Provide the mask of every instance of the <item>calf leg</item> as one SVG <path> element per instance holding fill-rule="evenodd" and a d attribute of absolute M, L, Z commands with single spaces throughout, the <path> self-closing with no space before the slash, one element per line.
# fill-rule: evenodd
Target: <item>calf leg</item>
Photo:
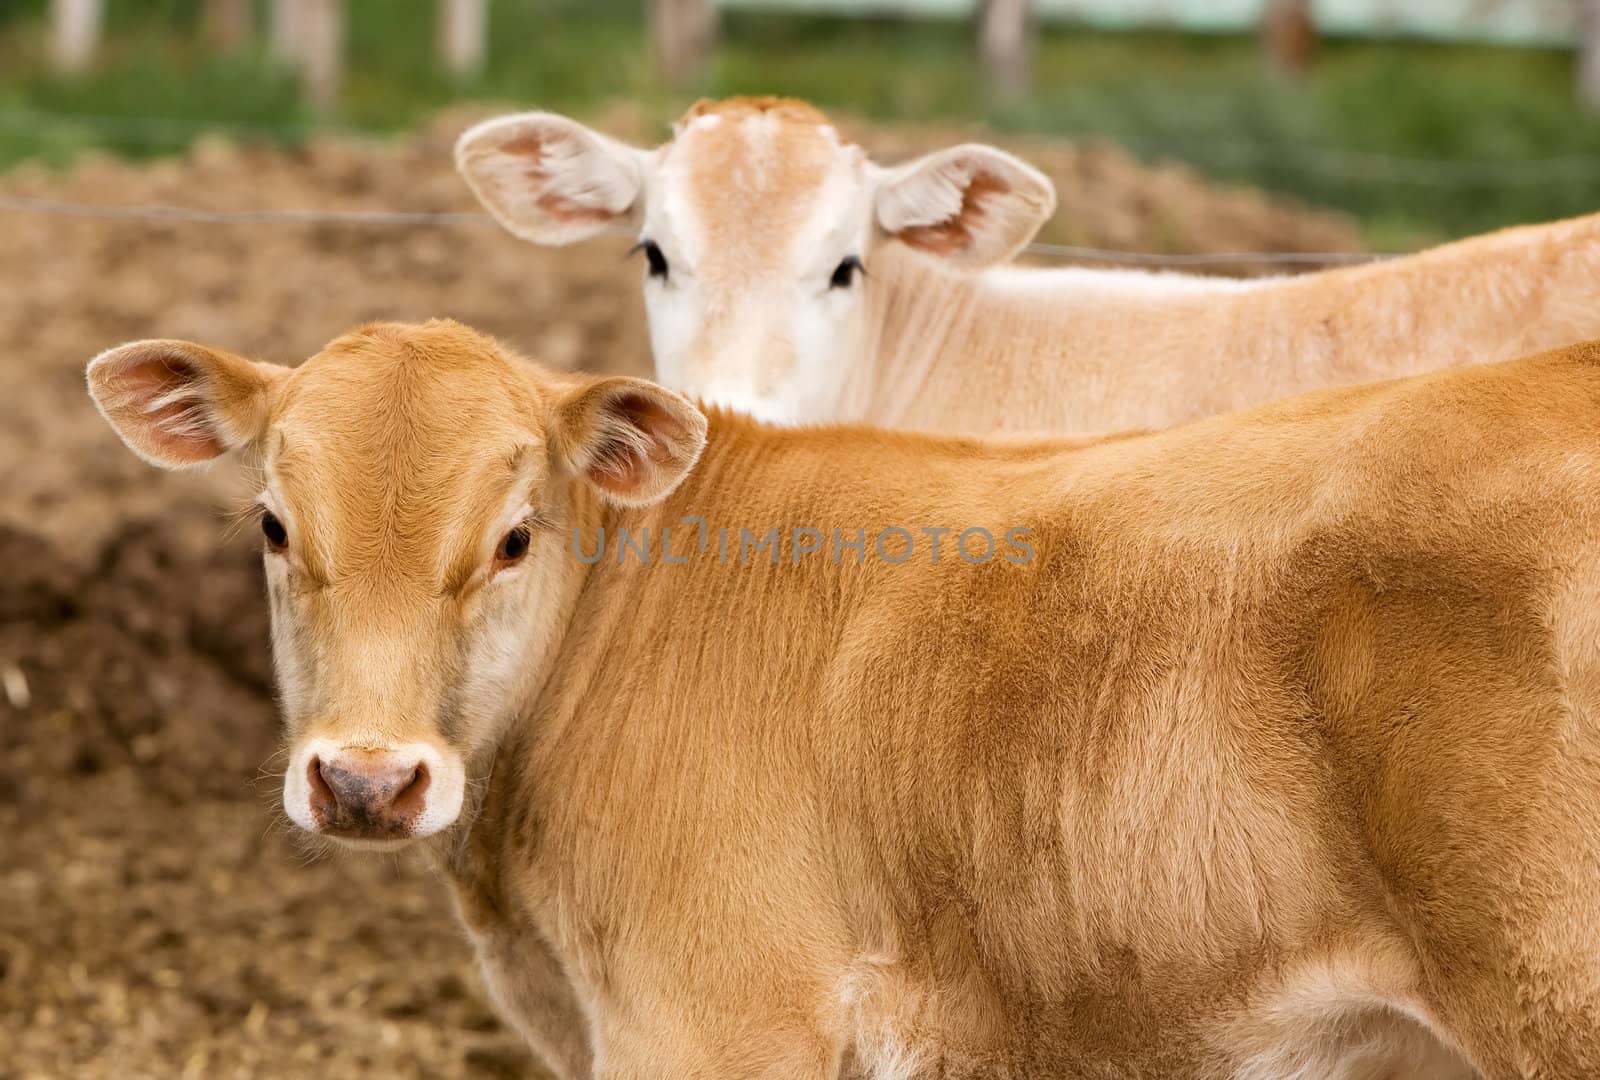
<path fill-rule="evenodd" d="M 1395 882 L 1396 898 L 1418 948 L 1423 968 L 1423 984 L 1434 1015 L 1459 1042 L 1467 1057 L 1490 1076 L 1560 1077 L 1600 1076 L 1600 756 L 1556 759 L 1537 781 L 1494 793 L 1477 791 L 1453 824 L 1435 820 L 1432 835 L 1416 835 L 1426 873 Z"/>
<path fill-rule="evenodd" d="M 1318 676 L 1334 762 L 1349 793 L 1391 914 L 1419 960 L 1419 990 L 1432 1019 L 1478 1068 L 1491 1076 L 1600 1076 L 1600 615 L 1600 575 L 1590 573 L 1539 592 L 1480 586 L 1499 570 L 1479 570 L 1473 582 L 1412 587 L 1403 574 L 1331 616 L 1318 656 L 1328 674 Z"/>
<path fill-rule="evenodd" d="M 1457 1033 L 1467 1053 L 1489 1077 L 1559 1077 L 1600 1076 L 1600 913 L 1594 909 L 1600 893 L 1592 882 L 1585 893 L 1551 893 L 1570 884 L 1538 887 L 1548 907 L 1542 915 L 1529 914 L 1525 923 L 1511 911 L 1493 953 L 1437 956 L 1433 980 L 1439 1016 Z"/>

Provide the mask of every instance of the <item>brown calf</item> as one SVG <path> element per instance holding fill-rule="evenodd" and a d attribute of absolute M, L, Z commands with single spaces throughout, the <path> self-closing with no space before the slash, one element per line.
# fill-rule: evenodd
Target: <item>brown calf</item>
<path fill-rule="evenodd" d="M 90 388 L 112 424 L 142 456 L 176 466 L 241 448 L 260 462 L 268 580 L 293 761 L 284 799 L 295 821 L 356 844 L 420 841 L 449 871 L 496 997 L 561 1073 L 609 1077 L 1594 1076 L 1600 1064 L 1600 346 L 1310 396 L 1165 432 L 1093 445 L 993 444 L 855 429 L 778 430 L 698 409 L 650 383 L 547 372 L 452 323 L 357 330 L 292 372 L 179 342 L 136 342 L 95 359 Z"/>

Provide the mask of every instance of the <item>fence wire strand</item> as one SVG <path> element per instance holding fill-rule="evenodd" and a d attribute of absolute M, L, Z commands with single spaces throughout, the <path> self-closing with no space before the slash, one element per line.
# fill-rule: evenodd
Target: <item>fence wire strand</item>
<path fill-rule="evenodd" d="M 48 198 L 0 195 L 0 211 L 105 220 L 214 225 L 334 225 L 388 227 L 461 227 L 493 224 L 489 215 L 474 212 L 288 208 L 264 209 L 216 209 L 159 204 L 129 205 L 96 204 Z M 1027 253 L 1050 258 L 1150 267 L 1189 267 L 1223 265 L 1267 265 L 1322 266 L 1364 263 L 1392 257 L 1380 254 L 1344 252 L 1147 253 L 1083 246 L 1037 243 L 1028 245 Z"/>
<path fill-rule="evenodd" d="M 1350 181 L 1391 183 L 1453 189 L 1487 186 L 1522 186 L 1600 179 L 1600 155 L 1575 154 L 1536 160 L 1482 160 L 1406 157 L 1309 145 L 1220 138 L 1157 140 L 1135 135 L 1115 140 L 1150 154 L 1169 155 L 1200 165 L 1262 165 Z M 335 225 L 388 227 L 458 227 L 484 225 L 492 221 L 485 213 L 370 209 L 215 209 L 170 205 L 109 205 L 20 196 L 0 196 L 0 211 L 98 219 L 220 225 Z M 206 123 L 175 117 L 63 113 L 22 108 L 0 109 L 0 129 L 63 137 L 88 131 L 96 140 L 127 145 L 181 146 L 206 133 L 244 140 L 295 140 L 327 135 L 346 137 L 381 137 L 383 133 L 323 124 Z M 1072 245 L 1033 243 L 1025 251 L 1044 258 L 1155 268 L 1261 265 L 1309 268 L 1367 263 L 1394 256 L 1347 252 L 1300 252 L 1151 253 Z M 1083 132 L 1069 137 L 1084 140 L 1115 138 L 1101 133 Z M 1175 143 L 1184 142 L 1193 153 L 1186 154 Z"/>
<path fill-rule="evenodd" d="M 395 211 L 389 210 L 280 208 L 274 209 L 213 209 L 160 204 L 138 205 L 91 204 L 57 199 L 16 196 L 0 196 L 0 210 L 72 217 L 123 220 L 140 220 L 221 225 L 282 224 L 336 224 L 409 227 L 481 225 L 492 223 L 487 214 L 474 212 Z"/>

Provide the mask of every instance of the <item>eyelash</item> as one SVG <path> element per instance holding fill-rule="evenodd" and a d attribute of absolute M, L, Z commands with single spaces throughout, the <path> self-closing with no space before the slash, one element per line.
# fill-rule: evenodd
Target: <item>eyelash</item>
<path fill-rule="evenodd" d="M 856 276 L 865 276 L 865 269 L 860 257 L 853 255 L 846 257 L 840 262 L 831 275 L 830 284 L 830 289 L 847 289 L 851 287 Z"/>
<path fill-rule="evenodd" d="M 261 524 L 266 515 L 271 512 L 267 506 L 260 502 L 251 502 L 231 511 L 226 520 L 226 533 L 230 538 L 245 530 L 256 531 L 261 530 Z"/>
<path fill-rule="evenodd" d="M 647 259 L 649 276 L 660 278 L 664 283 L 669 277 L 669 265 L 659 246 L 653 240 L 643 239 L 634 245 L 629 252 L 630 256 L 643 250 Z"/>
<path fill-rule="evenodd" d="M 499 562 L 501 558 L 499 553 L 507 538 L 518 532 L 526 533 L 523 549 L 516 557 L 507 561 L 504 565 L 510 565 L 521 561 L 531 547 L 534 536 L 538 533 L 553 527 L 554 522 L 545 512 L 535 509 L 506 529 L 497 540 L 494 561 Z"/>

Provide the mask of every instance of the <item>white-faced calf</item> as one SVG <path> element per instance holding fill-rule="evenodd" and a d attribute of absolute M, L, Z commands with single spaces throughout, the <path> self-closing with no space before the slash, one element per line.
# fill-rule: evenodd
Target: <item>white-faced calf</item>
<path fill-rule="evenodd" d="M 1600 347 L 1314 395 L 1165 432 L 1090 445 L 996 444 L 857 429 L 776 429 L 696 408 L 648 382 L 555 374 L 453 324 L 364 327 L 291 372 L 182 342 L 140 342 L 105 353 L 89 367 L 93 396 L 130 447 L 159 465 L 188 465 L 239 449 L 260 465 L 265 558 L 293 761 L 285 805 L 307 828 L 361 844 L 420 840 L 450 874 L 497 1000 L 561 1075 L 610 1077 L 1063 1076 L 1335 1077 L 1600 1076 Z"/>
<path fill-rule="evenodd" d="M 610 231 L 636 236 L 645 258 L 643 288 L 658 379 L 682 392 L 776 422 L 868 421 L 886 426 L 980 433 L 1037 430 L 1082 435 L 1162 427 L 1302 391 L 1521 355 L 1600 336 L 1600 216 L 1497 233 L 1393 261 L 1281 279 L 1245 281 L 1120 270 L 1027 269 L 1006 265 L 1053 212 L 1055 192 L 1046 178 L 1013 156 L 983 145 L 958 145 L 892 168 L 877 165 L 806 104 L 769 98 L 700 103 L 653 151 L 625 146 L 565 117 L 536 112 L 493 119 L 464 133 L 456 149 L 459 170 L 493 216 L 519 237 L 541 244 L 565 244 Z"/>

